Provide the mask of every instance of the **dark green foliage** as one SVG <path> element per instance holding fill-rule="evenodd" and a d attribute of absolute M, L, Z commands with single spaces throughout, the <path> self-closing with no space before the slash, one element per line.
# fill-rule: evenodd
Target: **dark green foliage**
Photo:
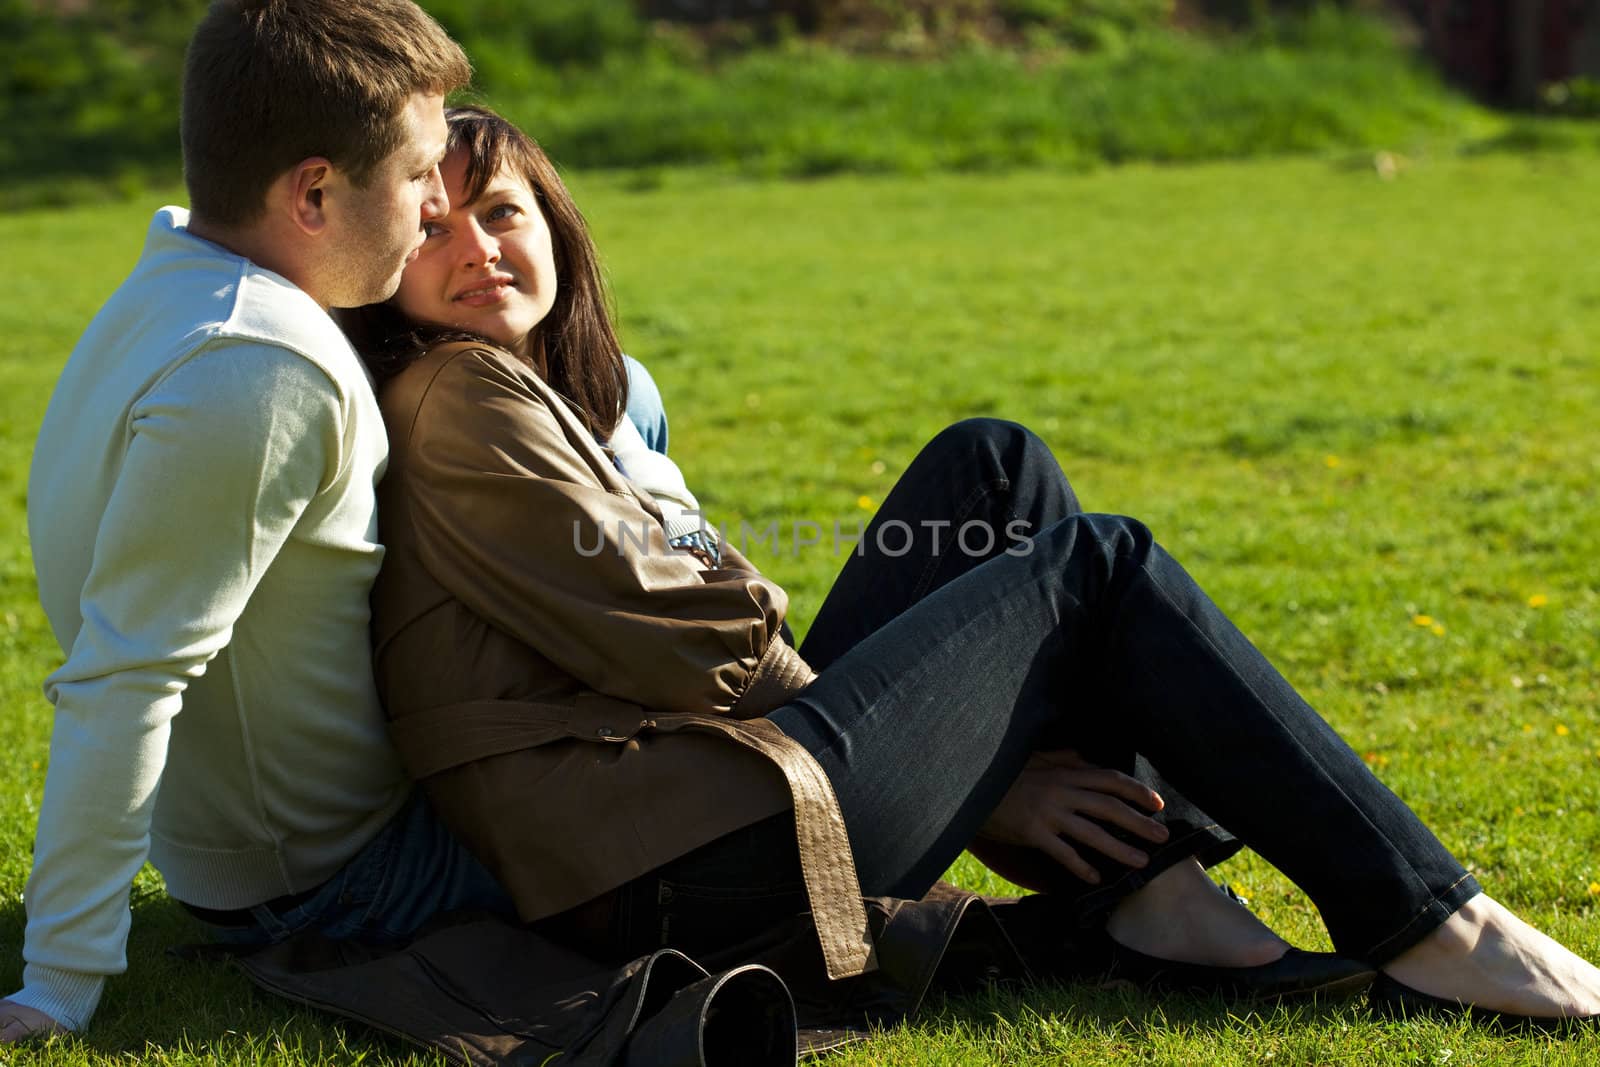
<path fill-rule="evenodd" d="M 997 0 L 996 7 L 1007 22 L 1020 28 L 1042 30 L 1078 47 L 1103 47 L 1127 34 L 1164 25 L 1173 15 L 1173 0 Z"/>
<path fill-rule="evenodd" d="M 484 86 L 491 89 L 514 83 L 529 62 L 552 68 L 598 66 L 605 58 L 637 55 L 647 38 L 647 26 L 639 19 L 630 0 L 423 0 L 422 5 L 469 51 Z"/>
<path fill-rule="evenodd" d="M 763 45 L 761 34 L 716 28 L 665 28 L 642 21 L 631 0 L 422 0 L 475 59 L 477 91 L 531 128 L 563 164 L 608 168 L 710 164 L 757 174 L 810 175 L 841 171 L 991 170 L 1027 166 L 1077 169 L 1108 161 L 1173 161 L 1406 144 L 1425 136 L 1459 136 L 1470 110 L 1421 70 L 1381 23 L 1329 7 L 1222 36 L 1186 35 L 1164 28 L 1174 0 L 817 0 L 814 37 L 784 35 Z M 25 0 L 0 0 L 0 172 L 13 206 L 135 189 L 179 175 L 178 104 L 184 46 L 207 0 L 106 0 L 67 16 Z"/>
<path fill-rule="evenodd" d="M 1543 93 L 1541 103 L 1546 111 L 1565 116 L 1591 118 L 1600 117 L 1600 80 L 1587 77 L 1578 77 L 1546 87 Z"/>
<path fill-rule="evenodd" d="M 0 142 L 0 175 L 10 184 L 35 182 L 65 196 L 70 188 L 58 184 L 62 178 L 78 177 L 130 186 L 151 175 L 168 176 L 177 173 L 179 89 L 184 41 L 206 6 L 204 0 L 172 0 L 156 5 L 127 0 L 103 0 L 74 15 L 56 15 L 40 11 L 30 0 L 0 0 L 0 117 L 7 134 Z"/>
<path fill-rule="evenodd" d="M 1258 25 L 1284 14 L 1299 15 L 1321 8 L 1347 8 L 1361 6 L 1358 0 L 1194 0 L 1193 6 L 1207 18 L 1235 25 Z"/>
<path fill-rule="evenodd" d="M 1469 111 L 1389 43 L 1364 52 L 1357 47 L 1365 30 L 1341 38 L 1327 29 L 1306 43 L 1241 40 L 1220 43 L 1171 35 L 1139 35 L 1115 52 L 1033 59 L 987 49 L 970 49 L 937 61 L 891 62 L 814 46 L 755 52 L 722 63 L 714 75 L 664 62 L 607 64 L 599 76 L 547 77 L 524 93 L 499 93 L 493 101 L 528 126 L 563 165 L 621 167 L 697 163 L 729 164 L 750 173 L 808 175 L 840 171 L 994 170 L 1030 166 L 1076 169 L 1105 162 L 1197 160 L 1340 148 L 1405 145 L 1429 134 L 1456 132 Z"/>
<path fill-rule="evenodd" d="M 941 51 L 962 43 L 1064 42 L 1079 48 L 1093 49 L 1128 33 L 1157 29 L 1168 23 L 1174 11 L 1174 0 L 827 0 L 818 4 L 816 24 L 824 39 L 865 51 Z"/>

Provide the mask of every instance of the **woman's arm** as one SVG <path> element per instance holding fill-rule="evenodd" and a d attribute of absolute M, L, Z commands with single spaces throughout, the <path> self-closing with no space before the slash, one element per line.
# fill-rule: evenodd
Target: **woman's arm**
<path fill-rule="evenodd" d="M 504 353 L 469 348 L 452 356 L 422 393 L 405 440 L 395 442 L 394 476 L 402 480 L 403 515 L 426 568 L 445 588 L 494 626 L 514 636 L 592 689 L 660 710 L 758 716 L 780 705 L 809 683 L 814 673 L 778 635 L 788 603 L 784 590 L 756 573 L 703 569 L 691 556 L 669 549 L 661 526 L 621 481 L 607 478 L 604 458 L 573 416 L 530 370 Z"/>

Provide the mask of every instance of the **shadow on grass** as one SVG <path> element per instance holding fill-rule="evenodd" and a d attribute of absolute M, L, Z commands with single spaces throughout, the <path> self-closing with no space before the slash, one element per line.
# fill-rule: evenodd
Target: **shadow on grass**
<path fill-rule="evenodd" d="M 915 1025 L 932 1029 L 954 1025 L 975 1034 L 1001 1035 L 1031 1021 L 1047 1020 L 1075 1035 L 1091 1032 L 1127 1040 L 1176 1031 L 1194 1035 L 1233 1033 L 1245 1025 L 1299 1026 L 1345 1019 L 1360 998 L 1321 998 L 1280 1003 L 1235 1001 L 1215 996 L 1149 993 L 1125 981 L 1105 984 L 1044 982 L 1000 987 L 981 993 L 945 998 L 930 1003 Z"/>
<path fill-rule="evenodd" d="M 211 941 L 206 927 L 161 891 L 135 894 L 127 954 L 128 973 L 111 978 L 91 1026 L 82 1035 L 64 1039 L 74 1050 L 68 1059 L 133 1059 L 146 1064 L 193 1064 L 207 1062 L 397 1063 L 411 1060 L 417 1050 L 384 1033 L 354 1025 L 347 1027 L 332 1016 L 307 1010 L 259 991 L 234 967 L 225 962 L 201 962 L 181 957 L 170 950 Z M 13 943 L 19 947 L 26 916 L 20 900 L 0 903 L 0 944 L 6 945 L 8 958 L 0 975 L 13 990 L 21 979 L 20 953 L 9 950 Z M 43 1062 L 55 1062 L 48 1047 Z"/>
<path fill-rule="evenodd" d="M 164 893 L 149 892 L 135 897 L 128 951 L 129 973 L 111 979 L 93 1024 L 81 1037 L 66 1039 L 82 1053 L 117 1058 L 135 1057 L 144 1063 L 173 1064 L 212 1060 L 252 1061 L 260 1058 L 303 1063 L 432 1061 L 434 1057 L 383 1032 L 303 1008 L 259 991 L 232 965 L 179 957 L 172 949 L 209 942 L 207 929 Z M 1299 1026 L 1332 1019 L 1348 1009 L 1349 1001 L 1314 1001 L 1289 1005 L 1245 1004 L 1189 995 L 1151 995 L 1130 985 L 1034 983 L 1001 986 L 962 996 L 934 997 L 908 1026 L 915 1031 L 961 1030 L 974 1036 L 1004 1039 L 1029 1029 L 1058 1030 L 1064 1042 L 1095 1034 L 1130 1041 L 1174 1030 L 1194 1035 L 1235 1033 L 1244 1025 Z M 25 919 L 21 902 L 0 903 L 0 929 L 7 943 L 19 943 Z M 0 975 L 21 978 L 15 955 Z"/>

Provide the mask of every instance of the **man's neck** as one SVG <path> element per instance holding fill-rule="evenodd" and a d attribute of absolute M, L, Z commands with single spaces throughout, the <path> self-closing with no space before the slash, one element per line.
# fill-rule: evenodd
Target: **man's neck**
<path fill-rule="evenodd" d="M 220 225 L 191 214 L 186 230 L 191 235 L 221 247 L 283 277 L 315 299 L 326 311 L 329 307 L 316 293 L 298 260 L 278 239 L 261 225 L 239 227 Z"/>

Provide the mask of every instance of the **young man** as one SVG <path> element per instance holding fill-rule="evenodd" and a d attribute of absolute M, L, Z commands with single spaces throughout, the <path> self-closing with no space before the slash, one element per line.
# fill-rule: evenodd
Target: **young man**
<path fill-rule="evenodd" d="M 124 971 L 131 882 L 148 855 L 177 899 L 236 938 L 270 938 L 310 924 L 345 934 L 403 936 L 439 908 L 491 904 L 499 889 L 449 838 L 410 789 L 388 744 L 370 673 L 367 594 L 383 553 L 377 541 L 373 490 L 387 456 L 382 420 L 361 367 L 327 310 L 387 299 L 422 239 L 421 226 L 448 208 L 438 169 L 446 141 L 442 98 L 471 78 L 463 52 L 411 0 L 217 0 L 188 49 L 181 132 L 191 208 L 158 211 L 138 265 L 91 323 L 64 369 L 41 428 L 30 475 L 29 523 L 41 600 L 67 659 L 45 684 L 56 718 L 28 894 L 24 988 L 0 1003 L 0 1043 L 87 1025 L 108 975 Z"/>

